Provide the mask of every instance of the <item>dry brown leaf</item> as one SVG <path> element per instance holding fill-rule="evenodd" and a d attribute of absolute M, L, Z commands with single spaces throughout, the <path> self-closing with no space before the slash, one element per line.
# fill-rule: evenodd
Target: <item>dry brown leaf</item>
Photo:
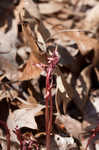
<path fill-rule="evenodd" d="M 96 127 L 99 123 L 99 118 L 98 120 L 99 115 L 98 117 L 99 111 L 99 106 L 98 108 L 99 104 L 99 89 L 96 90 L 92 92 L 91 93 L 90 99 L 86 105 L 85 109 L 84 118 L 84 122 L 87 122 L 86 127 L 84 124 L 83 128 L 85 128 L 92 125 L 94 127 Z"/>
<path fill-rule="evenodd" d="M 50 17 L 46 19 L 46 21 L 48 24 L 55 25 L 61 24 L 61 20 L 58 19 L 54 17 L 51 17 L 50 19 Z"/>
<path fill-rule="evenodd" d="M 76 87 L 77 92 L 78 92 L 80 97 L 83 102 L 83 104 L 85 104 L 87 99 L 88 99 L 89 89 L 90 91 L 91 85 L 91 80 L 90 76 L 91 78 L 91 73 L 92 65 L 90 65 L 88 66 L 81 71 L 83 72 L 81 72 L 79 77 L 77 79 L 75 89 Z"/>
<path fill-rule="evenodd" d="M 98 80 L 99 82 L 99 69 L 95 67 L 94 69 Z"/>
<path fill-rule="evenodd" d="M 63 7 L 62 3 L 52 2 L 52 1 L 48 3 L 45 3 L 39 4 L 40 13 L 43 14 L 51 14 L 56 13 L 62 10 L 63 8 Z"/>
<path fill-rule="evenodd" d="M 60 46 L 58 46 L 58 53 L 60 58 L 59 63 L 60 64 L 64 66 L 68 69 L 73 73 L 79 72 L 80 67 L 79 64 L 81 64 L 77 62 L 75 58 L 74 60 L 74 57 L 72 57 L 71 53 L 66 49 L 64 47 Z"/>
<path fill-rule="evenodd" d="M 29 11 L 30 16 L 34 17 L 38 19 L 40 19 L 40 14 L 39 9 L 36 3 L 35 3 L 31 0 L 26 1 L 28 0 L 24 0 L 24 10 L 25 8 L 28 13 Z"/>
<path fill-rule="evenodd" d="M 89 37 L 85 35 L 83 34 L 85 33 L 79 32 L 74 32 L 70 31 L 72 32 L 65 32 L 65 35 L 69 37 L 70 39 L 75 40 L 78 45 L 80 51 L 82 55 L 85 55 L 93 49 L 97 50 L 95 49 L 97 49 L 98 41 L 95 39 Z"/>
<path fill-rule="evenodd" d="M 22 17 L 25 17 L 26 14 L 25 13 L 26 10 L 30 16 L 35 18 L 40 19 L 40 15 L 39 10 L 37 6 L 32 0 L 27 0 L 29 1 L 25 0 L 20 0 L 20 2 L 18 6 L 16 7 L 15 11 L 15 15 L 17 20 L 20 21 L 19 16 L 21 13 Z"/>
<path fill-rule="evenodd" d="M 99 69 L 99 64 L 98 66 L 99 62 L 99 58 L 98 60 L 99 56 L 99 44 L 98 40 L 97 40 L 93 38 L 87 37 L 89 36 L 84 35 L 84 33 L 80 32 L 65 32 L 65 35 L 71 39 L 76 41 L 76 43 L 77 43 L 81 54 L 85 56 L 86 55 L 93 50 L 94 50 L 94 55 L 92 61 L 93 66 L 97 66 Z"/>
<path fill-rule="evenodd" d="M 35 37 L 32 36 L 33 33 L 32 32 L 29 26 L 30 25 L 23 25 L 23 35 L 25 39 L 27 44 L 29 45 L 32 50 L 34 55 L 39 61 L 39 62 L 46 63 L 46 55 L 44 53 L 40 52 L 40 51 L 36 43 L 36 41 Z"/>
<path fill-rule="evenodd" d="M 62 76 L 57 76 L 57 88 L 55 89 L 57 89 L 55 97 L 56 107 L 58 113 L 62 113 L 60 111 L 60 107 L 62 103 L 63 109 L 64 114 L 66 114 L 66 109 L 67 105 L 70 100 L 70 99 L 66 93 L 66 90 L 62 82 L 61 77 Z"/>
<path fill-rule="evenodd" d="M 39 49 L 34 39 L 33 38 L 31 31 L 29 27 L 30 26 L 23 26 L 23 35 L 25 38 L 26 42 L 30 47 L 32 50 L 32 51 L 25 67 L 23 71 L 19 80 L 23 81 L 24 80 L 35 79 L 39 77 L 42 70 L 38 67 L 37 68 L 36 64 L 44 63 L 46 62 L 46 58 L 45 54 L 42 54 Z"/>
<path fill-rule="evenodd" d="M 30 55 L 30 56 L 24 69 L 21 73 L 21 78 L 20 76 L 19 80 L 24 81 L 24 80 L 37 79 L 39 77 L 42 70 L 40 68 L 36 67 L 36 64 L 39 64 L 39 62 L 35 57 L 32 51 Z"/>
<path fill-rule="evenodd" d="M 62 88 L 66 90 L 66 94 L 67 94 L 69 98 L 65 100 L 69 100 L 65 103 L 68 104 L 69 101 L 70 103 L 70 99 L 73 100 L 76 105 L 81 112 L 83 112 L 83 110 L 84 104 L 80 98 L 80 97 L 76 90 L 74 89 L 76 88 L 71 87 L 73 86 L 68 83 L 67 82 L 65 79 L 63 74 L 58 67 L 57 67 L 55 71 L 56 71 L 57 77 L 58 75 L 61 79 L 63 85 L 60 91 L 62 90 Z"/>
<path fill-rule="evenodd" d="M 63 29 L 59 30 L 57 26 L 56 28 L 56 32 L 51 36 L 57 36 L 59 34 L 63 39 L 64 41 L 64 36 L 67 41 L 69 40 L 73 40 L 77 43 L 80 53 L 85 56 L 87 54 L 93 49 L 96 51 L 97 51 L 98 46 L 99 48 L 98 44 L 98 40 L 94 39 L 96 38 L 91 38 L 86 35 L 82 32 L 78 32 L 75 28 L 72 32 L 72 29 L 70 32 L 67 28 L 67 30 Z"/>
<path fill-rule="evenodd" d="M 46 52 L 47 50 L 46 50 L 46 44 L 45 42 L 44 39 L 41 33 L 40 33 L 40 31 L 43 33 L 45 33 L 45 29 L 44 32 L 42 32 L 42 29 L 44 29 L 44 28 L 41 28 L 41 26 L 35 25 L 35 28 L 34 31 L 35 31 L 36 39 L 37 39 L 37 44 L 39 46 L 40 50 L 42 50 L 42 52 Z M 43 24 L 40 24 L 43 25 Z M 46 34 L 43 34 L 46 35 Z M 39 30 L 40 29 L 40 31 Z M 40 28 L 41 28 L 41 29 Z M 46 38 L 46 37 L 45 38 Z"/>
<path fill-rule="evenodd" d="M 32 30 L 36 35 L 38 32 L 37 30 L 39 30 L 40 34 L 40 39 L 41 37 L 42 36 L 45 41 L 50 35 L 49 31 L 47 29 L 43 23 L 40 17 L 40 13 L 39 10 L 38 5 L 31 0 L 27 1 L 27 0 L 24 1 L 23 10 L 22 7 L 20 12 L 19 13 L 20 18 L 21 16 L 21 20 L 22 22 L 26 21 L 27 22 L 33 27 Z M 37 35 L 37 39 L 39 38 L 37 34 L 36 37 Z"/>
<path fill-rule="evenodd" d="M 92 130 L 94 130 L 97 126 L 98 128 L 99 122 L 99 106 L 98 108 L 99 104 L 99 88 L 98 90 L 92 91 L 90 94 L 90 98 L 86 105 L 86 107 L 84 109 L 84 117 L 83 115 L 84 119 L 82 125 L 83 129 L 85 133 L 85 135 L 89 135 L 87 138 L 82 137 L 84 138 L 81 140 L 81 141 L 84 148 L 85 148 L 88 142 L 89 137 L 90 138 L 90 134 Z M 93 145 L 96 147 L 97 139 L 99 139 L 99 135 L 97 133 L 93 140 L 93 142 L 90 142 L 89 146 L 87 147 L 91 150 L 90 146 Z M 96 150 L 98 150 L 97 148 Z"/>

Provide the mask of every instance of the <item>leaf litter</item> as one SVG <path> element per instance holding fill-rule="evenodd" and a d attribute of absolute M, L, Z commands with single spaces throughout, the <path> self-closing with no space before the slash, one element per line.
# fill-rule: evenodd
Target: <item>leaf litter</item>
<path fill-rule="evenodd" d="M 13 2 L 9 0 L 2 0 L 0 3 L 0 67 L 0 140 L 0 149 L 5 150 L 20 150 L 45 149 L 49 150 L 49 147 L 45 143 L 50 141 L 50 149 L 55 150 L 95 150 L 99 150 L 99 110 L 98 108 L 99 92 L 99 20 L 98 11 L 99 3 L 97 0 L 74 0 L 37 0 L 39 1 L 32 0 L 14 0 Z M 59 60 L 56 64 L 54 61 L 54 52 L 57 48 L 57 56 Z M 46 102 L 49 95 L 50 91 L 50 98 L 52 98 L 52 105 L 50 100 L 47 106 Z M 46 120 L 45 114 L 47 108 L 48 110 L 48 117 Z M 46 85 L 46 82 L 49 82 L 49 89 Z M 50 73 L 48 70 L 53 69 Z M 47 138 L 49 133 L 49 140 Z M 46 125 L 48 126 L 46 131 Z"/>

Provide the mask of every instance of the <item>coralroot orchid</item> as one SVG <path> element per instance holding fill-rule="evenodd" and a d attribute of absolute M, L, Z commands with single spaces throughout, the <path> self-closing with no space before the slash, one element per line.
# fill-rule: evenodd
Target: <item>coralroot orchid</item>
<path fill-rule="evenodd" d="M 52 96 L 51 91 L 53 83 L 52 78 L 52 74 L 55 68 L 57 63 L 58 63 L 59 59 L 57 52 L 57 50 L 55 50 L 54 53 L 53 53 L 51 58 L 48 58 L 48 64 L 46 70 L 47 75 L 46 78 L 46 94 L 45 98 L 46 102 L 46 110 L 45 114 L 46 124 L 46 135 L 47 133 L 46 138 L 46 146 L 47 150 L 51 149 L 50 148 L 50 133 L 52 129 L 52 117 L 53 109 Z"/>
<path fill-rule="evenodd" d="M 57 51 L 57 46 L 55 50 L 52 54 L 51 57 L 48 58 L 48 62 L 47 65 L 43 64 L 36 64 L 36 66 L 41 68 L 45 70 L 46 74 L 46 93 L 45 97 L 46 107 L 45 116 L 46 132 L 46 149 L 49 150 L 50 150 L 50 135 L 52 128 L 52 118 L 53 108 L 52 97 L 51 90 L 53 86 L 53 83 L 52 74 L 59 60 L 58 52 Z"/>

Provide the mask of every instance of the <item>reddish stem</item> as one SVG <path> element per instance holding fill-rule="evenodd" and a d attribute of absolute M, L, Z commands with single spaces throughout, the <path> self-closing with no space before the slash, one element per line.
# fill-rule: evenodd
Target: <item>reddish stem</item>
<path fill-rule="evenodd" d="M 50 150 L 50 135 L 52 128 L 52 120 L 53 108 L 52 99 L 51 90 L 52 86 L 51 83 L 53 82 L 49 81 L 52 79 L 52 72 L 53 72 L 55 67 L 59 60 L 59 56 L 58 58 L 57 54 L 55 50 L 51 58 L 49 58 L 48 64 L 46 70 L 47 74 L 46 79 L 46 99 L 45 97 L 46 103 L 46 109 L 45 113 L 46 127 L 46 135 L 47 133 L 46 138 L 46 149 L 49 150 Z M 50 103 L 50 108 L 49 106 Z"/>
<path fill-rule="evenodd" d="M 96 136 L 97 132 L 99 132 L 99 125 L 94 129 L 95 130 L 91 132 L 93 132 L 91 136 L 89 137 L 87 145 L 85 149 L 86 150 L 87 150 L 88 146 L 93 138 Z"/>
<path fill-rule="evenodd" d="M 57 47 L 50 58 L 48 58 L 48 63 L 47 65 L 43 64 L 36 64 L 36 66 L 41 68 L 45 70 L 47 74 L 46 77 L 46 94 L 45 98 L 46 106 L 45 115 L 45 119 L 46 135 L 46 149 L 49 150 L 50 150 L 50 135 L 52 128 L 52 119 L 53 109 L 52 98 L 51 91 L 52 87 L 52 83 L 51 78 L 52 80 L 52 74 L 59 60 L 58 54 L 57 51 Z M 49 106 L 50 104 L 50 108 Z"/>
<path fill-rule="evenodd" d="M 15 135 L 16 133 L 17 138 L 20 143 L 20 149 L 23 150 L 23 141 L 22 136 L 20 130 L 20 128 L 19 130 L 17 126 L 16 129 L 14 131 Z"/>
<path fill-rule="evenodd" d="M 50 87 L 50 83 L 49 82 L 50 76 L 49 69 L 47 74 L 46 81 L 46 114 L 45 112 L 46 119 L 45 117 L 46 123 L 46 146 L 47 150 L 51 149 L 50 148 L 50 134 L 48 126 L 49 128 L 49 122 L 50 118 L 49 113 L 49 107 L 48 109 L 49 105 L 49 101 Z"/>

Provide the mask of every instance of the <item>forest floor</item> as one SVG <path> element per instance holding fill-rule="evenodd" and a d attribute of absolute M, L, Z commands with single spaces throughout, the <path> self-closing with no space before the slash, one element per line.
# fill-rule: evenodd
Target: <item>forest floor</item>
<path fill-rule="evenodd" d="M 99 0 L 12 0 L 1 0 L 0 3 L 0 150 L 46 150 L 99 150 L 99 106 L 98 108 L 99 100 Z"/>

